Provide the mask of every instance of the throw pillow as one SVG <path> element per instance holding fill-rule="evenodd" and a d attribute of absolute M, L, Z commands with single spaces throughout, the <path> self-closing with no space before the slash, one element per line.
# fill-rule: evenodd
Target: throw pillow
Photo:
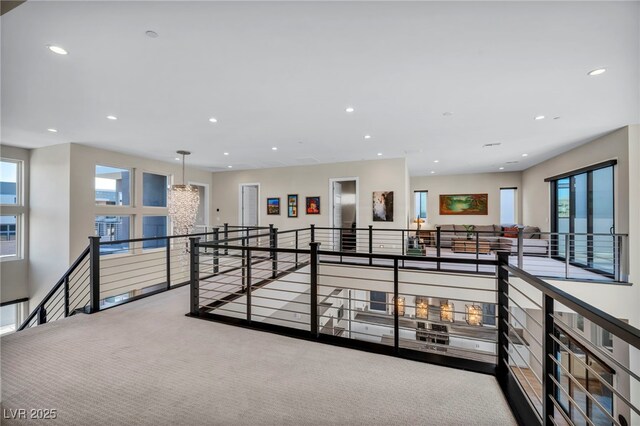
<path fill-rule="evenodd" d="M 517 238 L 518 236 L 518 229 L 517 225 L 512 227 L 503 227 L 503 236 L 507 238 Z"/>

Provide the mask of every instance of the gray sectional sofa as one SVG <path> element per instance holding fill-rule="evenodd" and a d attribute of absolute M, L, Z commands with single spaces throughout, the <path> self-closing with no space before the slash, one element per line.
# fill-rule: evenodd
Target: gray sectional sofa
<path fill-rule="evenodd" d="M 498 225 L 474 225 L 472 239 L 475 239 L 476 231 L 480 239 L 491 242 L 491 250 L 499 250 L 508 251 L 515 254 L 518 250 L 518 239 L 509 235 L 518 233 L 515 231 L 504 230 L 509 227 Z M 525 226 L 523 230 L 523 254 L 545 255 L 548 253 L 549 241 L 541 237 L 540 228 L 531 226 Z M 452 238 L 466 237 L 468 233 L 464 225 L 458 225 L 447 224 L 440 225 L 441 235 L 441 247 L 446 248 L 452 247 Z M 430 245 L 435 246 L 436 240 L 435 235 L 431 238 Z"/>

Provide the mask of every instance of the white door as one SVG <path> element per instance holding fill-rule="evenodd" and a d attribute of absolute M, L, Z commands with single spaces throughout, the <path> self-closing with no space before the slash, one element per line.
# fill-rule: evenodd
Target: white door
<path fill-rule="evenodd" d="M 337 181 L 333 183 L 333 228 L 342 228 L 342 183 Z M 340 231 L 336 229 L 333 233 L 333 250 L 338 251 L 340 250 Z"/>
<path fill-rule="evenodd" d="M 258 203 L 259 193 L 257 185 L 242 185 L 241 190 L 241 225 L 246 226 L 257 227 L 259 222 L 258 217 Z"/>

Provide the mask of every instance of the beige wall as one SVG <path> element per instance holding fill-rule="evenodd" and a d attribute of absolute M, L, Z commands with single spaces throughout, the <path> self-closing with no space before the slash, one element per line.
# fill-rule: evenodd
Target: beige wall
<path fill-rule="evenodd" d="M 507 172 L 505 173 L 492 173 L 457 175 L 429 176 L 420 176 L 412 177 L 410 181 L 411 197 L 411 215 L 416 207 L 413 197 L 414 191 L 428 190 L 428 225 L 449 224 L 471 224 L 484 225 L 500 223 L 500 188 L 517 187 L 517 203 L 516 219 L 522 224 L 522 217 L 520 213 L 522 209 L 523 189 L 520 172 Z M 488 215 L 439 215 L 439 196 L 446 194 L 472 194 L 475 193 L 488 193 Z M 535 223 L 527 223 L 527 225 L 538 225 Z"/>
<path fill-rule="evenodd" d="M 212 211 L 213 225 L 220 225 L 224 223 L 235 224 L 239 223 L 239 195 L 240 185 L 244 183 L 260 183 L 259 206 L 259 222 L 262 227 L 272 224 L 280 230 L 308 227 L 312 224 L 319 226 L 330 226 L 330 216 L 329 190 L 331 178 L 358 178 L 358 227 L 365 227 L 371 225 L 381 228 L 397 228 L 406 226 L 406 199 L 407 189 L 405 175 L 406 164 L 405 159 L 382 160 L 351 162 L 305 166 L 213 173 L 213 200 Z M 372 222 L 372 195 L 373 191 L 394 191 L 394 222 Z M 321 196 L 321 215 L 306 215 L 304 205 L 306 196 Z M 299 214 L 297 218 L 288 218 L 286 206 L 287 194 L 299 194 Z M 281 201 L 281 215 L 266 215 L 266 198 L 279 197 Z"/>
<path fill-rule="evenodd" d="M 523 222 L 534 224 L 541 227 L 543 231 L 550 231 L 550 200 L 549 183 L 544 181 L 544 179 L 609 160 L 615 159 L 619 161 L 614 173 L 615 188 L 615 196 L 616 231 L 620 233 L 628 233 L 629 213 L 629 205 L 627 195 L 629 191 L 628 138 L 628 128 L 625 127 L 602 137 L 592 142 L 580 146 L 530 168 L 523 172 L 522 182 L 526 192 L 523 205 Z"/>
<path fill-rule="evenodd" d="M 28 297 L 29 293 L 28 290 L 29 228 L 29 179 L 30 173 L 29 150 L 4 145 L 0 145 L 0 157 L 22 161 L 22 168 L 21 172 L 22 180 L 22 185 L 20 189 L 22 192 L 22 206 L 7 206 L 2 208 L 2 214 L 15 215 L 21 215 L 22 219 L 18 226 L 21 228 L 20 254 L 17 259 L 5 260 L 0 261 L 0 302 L 8 302 Z"/>
<path fill-rule="evenodd" d="M 31 150 L 30 162 L 31 166 L 30 197 L 30 231 L 29 244 L 30 248 L 29 265 L 29 293 L 31 310 L 42 299 L 69 266 L 69 243 L 72 230 L 70 226 L 70 144 L 64 144 Z"/>

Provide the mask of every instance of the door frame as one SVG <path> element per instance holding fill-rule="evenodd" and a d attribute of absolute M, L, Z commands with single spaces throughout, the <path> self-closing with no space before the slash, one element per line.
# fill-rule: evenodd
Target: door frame
<path fill-rule="evenodd" d="M 355 195 L 356 199 L 355 203 L 356 217 L 356 227 L 360 226 L 359 225 L 359 177 L 343 177 L 341 178 L 329 178 L 329 218 L 329 227 L 334 229 L 334 216 L 333 212 L 334 204 L 333 183 L 336 182 L 355 181 Z"/>
<path fill-rule="evenodd" d="M 261 218 L 261 200 L 260 196 L 261 192 L 260 183 L 240 183 L 238 188 L 239 192 L 238 205 L 238 223 L 241 227 L 243 223 L 243 195 L 242 191 L 244 186 L 257 186 L 258 190 L 257 199 L 258 197 L 257 204 L 257 226 L 260 226 Z"/>
<path fill-rule="evenodd" d="M 204 208 L 205 224 L 204 226 L 208 229 L 211 223 L 210 218 L 210 205 L 209 207 L 210 199 L 210 185 L 211 184 L 188 180 L 188 185 L 194 185 L 201 186 L 205 188 L 205 204 Z"/>

